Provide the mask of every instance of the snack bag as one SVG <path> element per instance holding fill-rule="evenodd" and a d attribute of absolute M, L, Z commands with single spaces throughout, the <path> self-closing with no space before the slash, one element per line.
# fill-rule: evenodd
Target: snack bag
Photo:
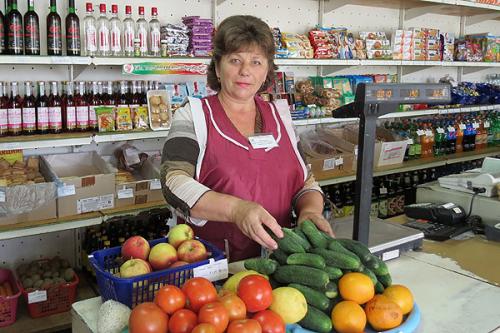
<path fill-rule="evenodd" d="M 143 106 L 138 106 L 140 107 L 137 107 L 135 112 L 133 116 L 133 125 L 134 129 L 139 130 L 145 130 L 149 128 L 149 124 L 148 111 L 147 107 Z"/>
<path fill-rule="evenodd" d="M 98 107 L 95 109 L 97 118 L 99 132 L 108 132 L 115 131 L 115 125 L 114 108 L 112 107 Z"/>
<path fill-rule="evenodd" d="M 116 118 L 115 123 L 116 121 L 116 129 L 119 131 L 123 131 L 132 130 L 133 126 L 132 125 L 132 119 L 130 109 L 129 107 L 117 107 L 115 112 Z"/>

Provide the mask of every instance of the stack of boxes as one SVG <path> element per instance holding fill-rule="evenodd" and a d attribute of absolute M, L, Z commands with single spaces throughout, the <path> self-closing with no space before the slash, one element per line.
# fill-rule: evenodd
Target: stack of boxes
<path fill-rule="evenodd" d="M 386 60 L 392 59 L 391 43 L 387 38 L 385 32 L 360 32 L 360 38 L 365 42 L 367 57 L 367 59 Z"/>
<path fill-rule="evenodd" d="M 414 52 L 412 60 L 425 61 L 425 60 L 434 61 L 441 61 L 440 42 L 440 37 L 439 30 L 435 29 L 423 28 L 412 28 L 413 36 L 413 52 Z"/>
<path fill-rule="evenodd" d="M 453 61 L 454 59 L 455 42 L 455 38 L 454 33 L 447 33 L 443 32 L 440 34 L 441 54 L 441 60 L 444 61 Z"/>
<path fill-rule="evenodd" d="M 207 57 L 211 56 L 213 47 L 212 42 L 212 34 L 214 29 L 213 24 L 211 19 L 204 19 L 197 16 L 187 16 L 182 18 L 183 23 L 189 28 L 190 34 L 190 39 L 189 50 L 193 56 L 198 57 Z"/>
<path fill-rule="evenodd" d="M 396 30 L 392 36 L 392 54 L 394 60 L 412 60 L 413 58 L 414 52 L 413 30 Z"/>

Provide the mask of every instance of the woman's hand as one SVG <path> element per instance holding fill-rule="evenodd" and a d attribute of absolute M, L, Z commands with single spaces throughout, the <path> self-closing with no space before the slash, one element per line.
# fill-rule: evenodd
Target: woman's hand
<path fill-rule="evenodd" d="M 324 218 L 322 214 L 320 213 L 309 211 L 301 211 L 298 220 L 298 224 L 300 225 L 303 221 L 307 220 L 311 220 L 318 228 L 320 230 L 324 232 L 333 237 L 335 237 L 335 235 L 328 221 Z"/>
<path fill-rule="evenodd" d="M 245 235 L 258 243 L 262 246 L 272 250 L 277 249 L 278 245 L 264 229 L 264 225 L 266 226 L 279 238 L 283 238 L 283 233 L 280 226 L 277 222 L 274 217 L 269 214 L 262 206 L 254 202 L 243 200 L 238 200 L 231 211 L 231 219 Z"/>

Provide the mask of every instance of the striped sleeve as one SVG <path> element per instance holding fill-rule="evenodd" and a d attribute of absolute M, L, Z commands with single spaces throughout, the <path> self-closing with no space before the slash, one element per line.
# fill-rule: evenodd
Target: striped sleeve
<path fill-rule="evenodd" d="M 172 124 L 163 149 L 161 170 L 162 188 L 163 194 L 168 204 L 183 218 L 196 224 L 195 219 L 190 218 L 190 209 L 196 204 L 203 194 L 210 190 L 209 188 L 195 180 L 195 174 L 196 166 L 200 150 L 194 127 L 192 113 L 188 103 L 184 107 L 177 110 L 174 116 Z"/>

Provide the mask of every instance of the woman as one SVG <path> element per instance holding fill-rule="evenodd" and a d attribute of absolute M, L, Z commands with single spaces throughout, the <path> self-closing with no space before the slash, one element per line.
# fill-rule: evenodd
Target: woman
<path fill-rule="evenodd" d="M 269 249 L 277 249 L 277 244 L 265 230 L 264 226 L 278 237 L 284 237 L 280 227 L 290 227 L 292 207 L 298 217 L 298 224 L 309 218 L 322 230 L 333 235 L 330 225 L 323 217 L 323 195 L 300 154 L 287 105 L 276 106 L 260 99 L 256 94 L 265 90 L 273 81 L 275 68 L 274 61 L 274 41 L 270 28 L 261 20 L 252 16 L 232 16 L 222 21 L 214 38 L 214 53 L 208 70 L 207 83 L 218 94 L 201 100 L 192 99 L 177 111 L 164 147 L 161 179 L 166 202 L 184 219 L 192 223 L 196 235 L 226 250 L 226 255 L 233 261 L 260 255 L 260 245 Z"/>

